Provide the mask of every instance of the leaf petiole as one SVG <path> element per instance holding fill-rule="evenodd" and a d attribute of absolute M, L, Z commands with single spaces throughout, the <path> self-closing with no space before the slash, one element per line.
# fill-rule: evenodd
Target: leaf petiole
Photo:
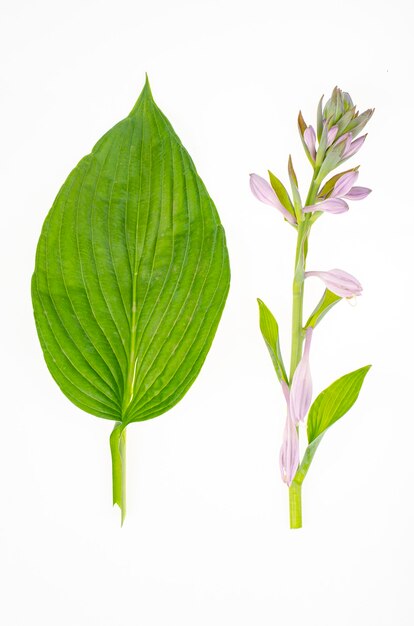
<path fill-rule="evenodd" d="M 118 505 L 121 511 L 121 527 L 126 517 L 126 426 L 121 422 L 117 422 L 110 436 L 110 443 L 112 462 L 113 501 L 113 505 Z"/>

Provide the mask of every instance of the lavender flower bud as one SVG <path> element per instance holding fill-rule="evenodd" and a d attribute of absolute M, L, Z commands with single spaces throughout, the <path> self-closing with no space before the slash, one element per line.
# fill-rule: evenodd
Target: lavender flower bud
<path fill-rule="evenodd" d="M 282 213 L 286 220 L 292 224 L 296 224 L 296 220 L 286 208 L 282 205 L 270 184 L 262 177 L 256 174 L 250 174 L 250 187 L 254 196 L 260 201 L 276 208 Z"/>
<path fill-rule="evenodd" d="M 293 422 L 297 424 L 304 419 L 310 406 L 312 395 L 312 382 L 309 361 L 309 354 L 311 343 L 313 328 L 308 326 L 306 333 L 305 345 L 302 357 L 294 373 L 291 386 L 290 397 L 290 410 Z"/>
<path fill-rule="evenodd" d="M 287 405 L 287 414 L 282 445 L 280 451 L 279 460 L 282 479 L 289 487 L 296 473 L 299 463 L 299 441 L 298 434 L 290 413 L 290 403 L 289 390 L 288 386 L 284 380 L 282 380 L 282 387 L 285 397 Z"/>
<path fill-rule="evenodd" d="M 327 271 L 311 271 L 305 272 L 305 277 L 317 276 L 323 281 L 328 289 L 340 297 L 351 298 L 362 294 L 362 286 L 356 278 L 350 274 L 340 269 L 335 269 Z"/>

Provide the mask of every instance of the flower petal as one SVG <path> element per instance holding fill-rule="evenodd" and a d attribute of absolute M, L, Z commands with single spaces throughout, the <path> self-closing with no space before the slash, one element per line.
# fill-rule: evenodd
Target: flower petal
<path fill-rule="evenodd" d="M 305 143 L 308 148 L 310 154 L 314 161 L 316 158 L 316 135 L 315 131 L 312 126 L 310 126 L 305 129 L 303 137 Z"/>
<path fill-rule="evenodd" d="M 312 395 L 312 382 L 309 361 L 309 354 L 313 329 L 312 327 L 307 327 L 306 334 L 305 345 L 302 357 L 294 373 L 291 386 L 290 395 L 290 410 L 293 423 L 297 424 L 304 419 L 310 406 Z"/>
<path fill-rule="evenodd" d="M 337 180 L 332 191 L 331 197 L 341 197 L 348 193 L 356 181 L 359 175 L 357 171 L 352 171 L 346 173 Z"/>
<path fill-rule="evenodd" d="M 355 186 L 351 188 L 349 192 L 343 196 L 345 198 L 349 200 L 355 200 L 353 201 L 361 200 L 368 196 L 371 192 L 372 190 L 368 188 Z"/>
<path fill-rule="evenodd" d="M 341 297 L 352 298 L 350 297 L 362 295 L 362 286 L 356 278 L 343 270 L 337 269 L 333 269 L 328 271 L 311 271 L 305 272 L 305 277 L 315 276 L 320 278 L 324 282 L 326 287 L 335 294 Z"/>
<path fill-rule="evenodd" d="M 296 224 L 296 220 L 291 214 L 280 202 L 275 192 L 269 183 L 262 177 L 256 174 L 250 174 L 250 187 L 253 194 L 259 201 L 274 207 L 278 209 L 291 224 Z"/>
<path fill-rule="evenodd" d="M 327 147 L 331 146 L 333 142 L 336 138 L 338 131 L 338 126 L 334 125 L 329 130 L 327 134 Z"/>
<path fill-rule="evenodd" d="M 362 146 L 365 141 L 367 134 L 366 134 L 353 141 L 346 146 L 344 151 L 342 155 L 342 159 L 346 159 L 349 158 L 355 154 Z"/>
<path fill-rule="evenodd" d="M 282 387 L 287 403 L 287 414 L 284 431 L 283 442 L 280 450 L 279 461 L 282 480 L 290 486 L 299 465 L 299 440 L 297 431 L 290 414 L 289 399 L 289 390 L 285 381 L 282 381 Z"/>
<path fill-rule="evenodd" d="M 328 212 L 334 214 L 339 214 L 347 211 L 349 208 L 348 204 L 344 200 L 337 198 L 328 198 L 328 199 L 314 205 L 305 206 L 303 209 L 303 213 L 307 213 L 317 211 L 323 211 Z"/>

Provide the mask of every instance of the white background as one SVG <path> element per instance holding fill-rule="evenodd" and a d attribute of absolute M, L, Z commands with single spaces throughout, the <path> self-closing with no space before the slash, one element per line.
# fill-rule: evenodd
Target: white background
<path fill-rule="evenodd" d="M 1 0 L 1 50 L 1 313 L 0 548 L 0 622 L 6 626 L 257 626 L 384 626 L 413 624 L 413 366 L 412 321 L 414 209 L 411 198 L 413 174 L 413 18 L 410 0 L 313 2 L 239 1 L 11 1 Z M 110 423 L 81 412 L 64 397 L 46 370 L 32 319 L 30 284 L 36 244 L 45 216 L 69 171 L 107 129 L 131 111 L 148 71 L 154 96 L 191 154 L 219 210 L 227 235 L 232 267 L 232 288 L 216 339 L 199 378 L 179 406 L 159 418 L 128 427 L 128 516 L 121 531 L 118 511 L 111 508 Z M 282 331 L 282 347 L 288 357 L 294 232 L 272 208 L 258 203 L 248 191 L 248 173 L 272 170 L 287 183 L 286 160 L 291 151 L 303 190 L 309 184 L 310 168 L 302 150 L 295 122 L 300 107 L 307 122 L 314 123 L 316 103 L 337 84 L 350 92 L 361 109 L 376 106 L 366 144 L 352 164 L 362 163 L 359 183 L 375 190 L 367 200 L 353 204 L 347 215 L 326 216 L 315 225 L 310 242 L 309 269 L 342 268 L 358 276 L 365 289 L 355 309 L 341 302 L 315 331 L 311 357 L 316 394 L 342 373 L 373 363 L 357 405 L 325 436 L 304 485 L 304 530 L 288 530 L 287 489 L 280 481 L 278 460 L 284 417 L 282 396 L 258 328 L 256 297 L 261 297 L 277 315 Z M 310 311 L 323 288 L 314 278 L 309 283 L 305 310 Z"/>

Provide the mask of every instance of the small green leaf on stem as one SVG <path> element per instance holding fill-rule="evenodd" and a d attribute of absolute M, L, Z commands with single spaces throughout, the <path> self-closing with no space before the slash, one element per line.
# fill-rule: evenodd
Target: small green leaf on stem
<path fill-rule="evenodd" d="M 302 138 L 307 127 L 306 123 L 305 122 L 301 111 L 299 111 L 298 118 L 298 124 L 300 133 Z"/>
<path fill-rule="evenodd" d="M 317 110 L 317 135 L 318 141 L 320 141 L 322 133 L 323 127 L 323 114 L 322 110 L 323 96 L 322 96 L 319 102 Z"/>
<path fill-rule="evenodd" d="M 293 204 L 287 191 L 282 182 L 269 170 L 268 171 L 271 185 L 281 203 L 285 208 L 290 213 L 296 218 L 295 210 Z"/>
<path fill-rule="evenodd" d="M 322 319 L 331 308 L 343 298 L 326 289 L 321 299 L 310 316 L 305 326 L 305 329 L 309 327 L 315 327 Z"/>
<path fill-rule="evenodd" d="M 288 383 L 288 380 L 281 353 L 279 339 L 279 330 L 277 322 L 274 316 L 262 300 L 257 299 L 259 307 L 260 323 L 260 328 L 264 339 L 272 360 L 279 381 L 283 380 Z"/>
<path fill-rule="evenodd" d="M 302 204 L 300 195 L 299 190 L 298 181 L 293 165 L 291 155 L 289 155 L 288 166 L 288 171 L 292 192 L 293 202 L 296 212 L 302 212 Z"/>
<path fill-rule="evenodd" d="M 353 405 L 357 399 L 365 377 L 371 366 L 372 365 L 368 365 L 343 376 L 330 385 L 328 388 L 321 392 L 312 405 L 309 414 L 307 425 L 308 440 L 310 444 L 326 431 L 329 427 L 343 416 Z"/>
<path fill-rule="evenodd" d="M 367 373 L 371 366 L 368 365 L 344 376 L 337 380 L 317 397 L 310 410 L 308 420 L 308 436 L 309 444 L 307 447 L 301 463 L 292 482 L 291 487 L 297 488 L 301 486 L 306 476 L 317 449 L 328 428 L 345 414 L 353 405 L 358 397 L 362 384 Z"/>

